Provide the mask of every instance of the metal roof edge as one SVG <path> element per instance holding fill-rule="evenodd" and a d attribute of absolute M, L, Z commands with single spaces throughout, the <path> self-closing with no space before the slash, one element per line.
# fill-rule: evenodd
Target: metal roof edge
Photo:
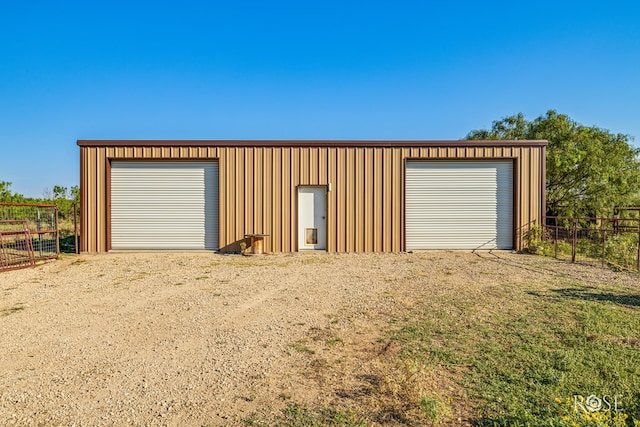
<path fill-rule="evenodd" d="M 205 146 L 228 147 L 348 147 L 462 147 L 503 146 L 546 146 L 549 142 L 545 140 L 77 140 L 77 145 L 81 147 L 109 147 L 116 146 L 123 147 L 130 146 L 141 147 L 158 146 L 165 147 L 169 146 L 176 147 L 201 147 Z"/>

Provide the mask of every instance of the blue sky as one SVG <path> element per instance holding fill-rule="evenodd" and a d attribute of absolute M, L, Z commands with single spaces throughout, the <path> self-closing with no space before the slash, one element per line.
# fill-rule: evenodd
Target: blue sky
<path fill-rule="evenodd" d="M 490 127 L 492 121 L 522 111 L 530 120 L 553 108 L 580 122 L 635 136 L 635 145 L 640 145 L 640 1 L 449 2 L 445 1 L 188 1 L 24 1 L 0 3 L 0 181 L 11 181 L 13 191 L 37 198 L 54 185 L 77 185 L 80 159 L 76 139 L 460 139 L 471 130 Z"/>

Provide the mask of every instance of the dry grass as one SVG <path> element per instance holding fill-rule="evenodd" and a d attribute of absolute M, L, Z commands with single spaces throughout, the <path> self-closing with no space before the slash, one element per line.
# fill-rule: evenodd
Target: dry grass
<path fill-rule="evenodd" d="M 347 426 L 532 425 L 531 417 L 559 425 L 553 399 L 565 399 L 572 390 L 628 393 L 640 387 L 638 277 L 517 254 L 428 252 L 409 254 L 287 254 L 259 257 L 225 256 L 202 253 L 81 255 L 67 257 L 32 269 L 4 273 L 0 367 L 0 420 L 15 416 L 16 424 L 68 424 L 97 419 L 108 412 L 113 425 L 192 425 Z M 624 407 L 634 416 L 640 412 L 627 393 Z M 98 397 L 105 405 L 95 406 Z"/>

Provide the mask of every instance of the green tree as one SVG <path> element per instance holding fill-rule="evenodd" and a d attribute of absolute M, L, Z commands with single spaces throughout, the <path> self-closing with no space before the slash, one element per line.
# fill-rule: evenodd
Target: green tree
<path fill-rule="evenodd" d="M 10 188 L 13 183 L 6 181 L 0 181 L 0 202 L 4 202 L 19 203 L 24 201 L 25 197 L 21 194 L 13 193 Z"/>
<path fill-rule="evenodd" d="M 77 185 L 75 185 L 70 188 L 70 197 L 74 204 L 79 204 L 80 200 L 80 193 L 79 186 Z"/>
<path fill-rule="evenodd" d="M 632 137 L 624 134 L 613 134 L 607 130 L 592 126 L 585 126 L 554 110 L 550 110 L 545 114 L 531 121 L 526 120 L 522 113 L 493 122 L 491 129 L 471 131 L 465 138 L 472 140 L 511 140 L 520 139 L 537 140 L 544 139 L 549 141 L 547 149 L 547 173 L 546 178 L 547 214 L 565 216 L 592 215 L 611 215 L 615 206 L 627 206 L 638 203 L 640 192 L 640 149 L 631 146 Z"/>
<path fill-rule="evenodd" d="M 67 187 L 56 185 L 54 185 L 53 190 L 53 196 L 54 200 L 57 199 L 67 198 L 67 191 L 68 193 Z"/>
<path fill-rule="evenodd" d="M 0 202 L 6 202 L 10 201 L 10 198 L 12 194 L 10 190 L 11 182 L 4 181 L 0 181 Z"/>
<path fill-rule="evenodd" d="M 47 189 L 43 190 L 45 195 L 43 199 L 40 199 L 40 202 L 47 203 L 52 203 L 58 206 L 59 220 L 73 220 L 74 204 L 79 204 L 79 186 L 73 186 L 69 187 L 58 185 L 54 185 L 51 190 Z"/>

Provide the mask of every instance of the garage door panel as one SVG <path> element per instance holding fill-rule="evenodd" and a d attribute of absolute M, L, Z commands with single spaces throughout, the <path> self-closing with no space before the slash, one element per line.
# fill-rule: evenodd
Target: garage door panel
<path fill-rule="evenodd" d="M 408 250 L 421 249 L 459 249 L 494 248 L 507 249 L 513 247 L 513 161 L 408 161 L 406 173 L 406 245 Z"/>
<path fill-rule="evenodd" d="M 112 161 L 111 173 L 111 233 L 112 249 L 216 249 L 218 245 L 218 162 L 149 162 Z"/>

